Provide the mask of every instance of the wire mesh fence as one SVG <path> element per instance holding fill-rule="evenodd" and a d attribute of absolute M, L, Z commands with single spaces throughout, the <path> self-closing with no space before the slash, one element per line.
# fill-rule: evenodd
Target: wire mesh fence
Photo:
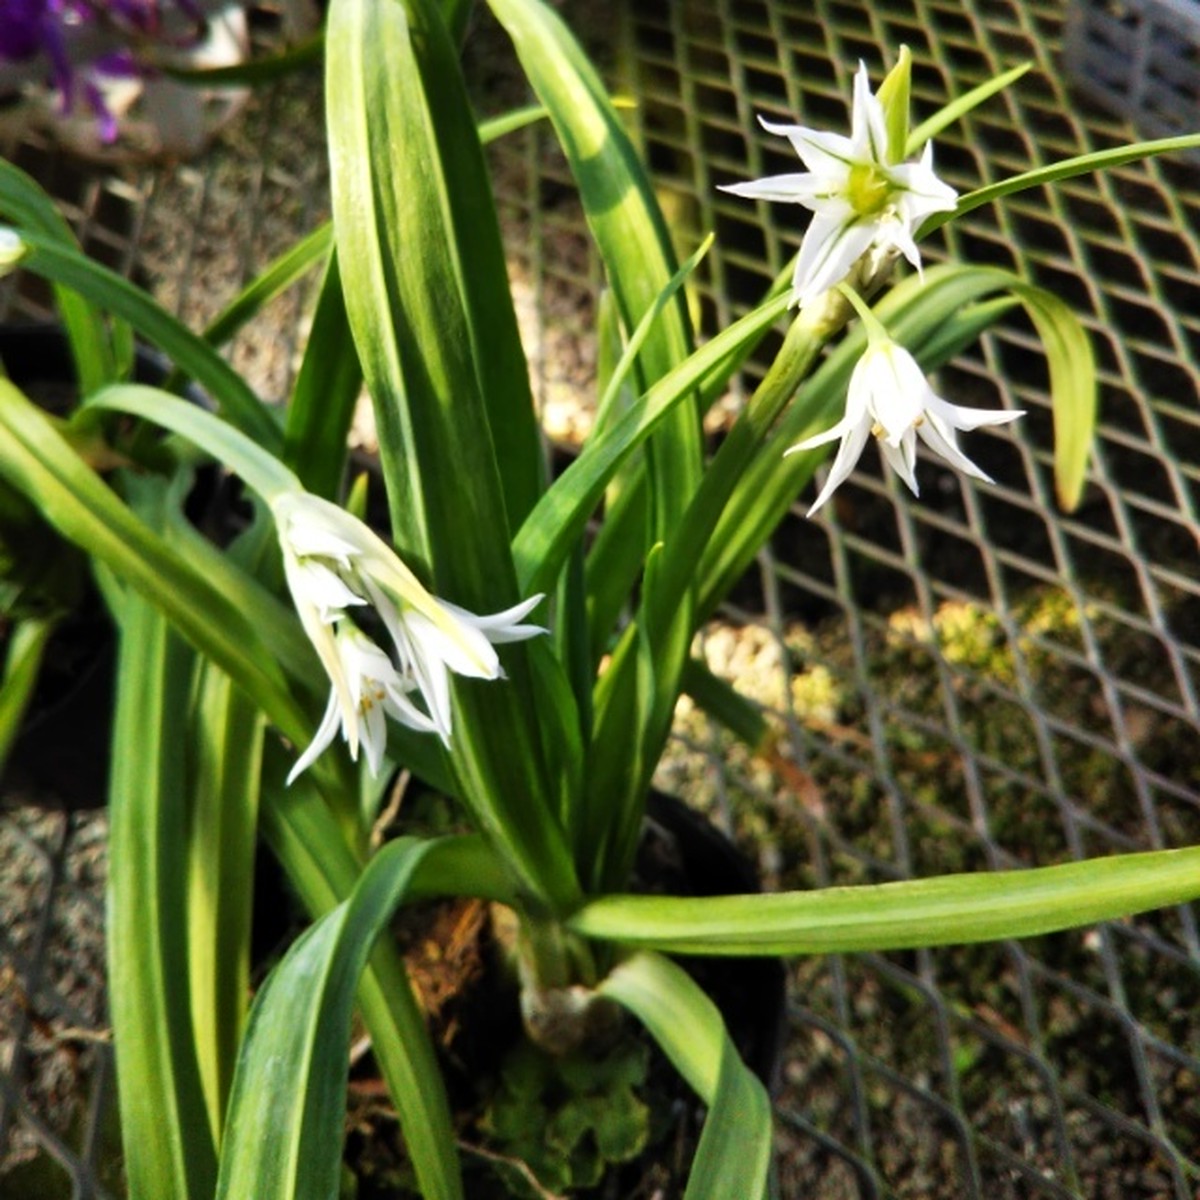
<path fill-rule="evenodd" d="M 771 884 L 801 887 L 1033 865 L 1200 841 L 1200 522 L 1200 174 L 1188 164 L 1157 160 L 1034 190 L 956 221 L 927 252 L 1020 270 L 1083 314 L 1099 358 L 1102 403 L 1095 455 L 1081 507 L 1065 514 L 1053 497 L 1052 423 L 1043 358 L 1032 327 L 1016 315 L 938 375 L 939 392 L 956 403 L 1027 410 L 1023 421 L 971 437 L 970 453 L 997 482 L 987 487 L 923 461 L 921 500 L 912 500 L 871 455 L 813 521 L 804 495 L 701 642 L 709 661 L 773 713 L 771 745 L 754 757 L 685 704 L 659 782 L 717 811 L 755 851 Z M 780 1115 L 779 1191 L 782 1196 L 1195 1197 L 1200 1191 L 1200 955 L 1194 909 L 1182 907 L 1085 931 L 997 945 L 797 962 Z M 903 42 L 912 48 L 917 115 L 1007 67 L 1031 59 L 1032 73 L 937 140 L 938 172 L 962 191 L 1048 161 L 1129 141 L 1135 132 L 1075 97 L 1061 71 L 1062 6 L 1037 1 L 643 0 L 619 9 L 567 6 L 616 86 L 637 99 L 630 115 L 682 250 L 713 229 L 718 242 L 697 273 L 692 303 L 708 333 L 747 311 L 796 250 L 807 214 L 727 197 L 715 185 L 794 169 L 789 147 L 758 129 L 756 115 L 844 128 L 851 75 L 861 57 L 877 78 L 883 54 Z M 292 236 L 316 222 L 325 204 L 317 77 L 295 78 L 261 99 L 207 160 L 174 171 L 102 176 L 67 165 L 37 142 L 16 147 L 17 160 L 57 189 L 91 251 L 156 289 L 197 324 Z M 6 932 L 0 939 L 0 1130 L 10 1158 L 40 1154 L 82 1196 L 103 1157 L 110 1068 L 101 1008 L 80 1008 L 60 981 L 77 967 L 58 913 L 71 904 L 98 931 L 101 861 L 80 876 L 72 854 L 99 845 L 94 817 L 0 814 Z M 595 348 L 588 336 L 600 276 L 564 164 L 545 129 L 531 128 L 492 150 L 509 266 L 540 403 L 552 436 L 570 443 L 586 433 Z M 234 349 L 268 395 L 284 394 L 305 297 L 288 295 Z M 469 61 L 485 109 L 525 99 L 502 42 L 481 17 Z M 69 1116 L 39 1099 L 40 1059 L 74 1054 L 77 1095 Z M 47 302 L 24 282 L 15 306 L 33 312 Z M 752 386 L 770 344 L 740 385 Z"/>

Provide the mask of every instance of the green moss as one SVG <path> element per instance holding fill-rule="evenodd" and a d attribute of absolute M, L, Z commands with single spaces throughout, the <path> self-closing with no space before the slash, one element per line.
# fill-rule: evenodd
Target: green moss
<path fill-rule="evenodd" d="M 634 1159 L 646 1147 L 650 1134 L 650 1111 L 637 1092 L 646 1079 L 649 1053 L 646 1045 L 630 1037 L 600 1056 L 581 1054 L 555 1058 L 524 1041 L 507 1056 L 481 1125 L 497 1154 L 525 1163 L 544 1187 L 556 1191 L 597 1185 L 608 1168 Z M 520 1172 L 510 1168 L 504 1171 L 515 1195 L 536 1195 Z"/>

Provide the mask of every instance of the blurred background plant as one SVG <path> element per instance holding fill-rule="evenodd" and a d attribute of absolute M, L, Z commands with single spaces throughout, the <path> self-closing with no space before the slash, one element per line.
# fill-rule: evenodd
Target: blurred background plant
<path fill-rule="evenodd" d="M 50 130 L 62 145 L 89 158 L 116 161 L 129 158 L 188 157 L 197 154 L 246 101 L 247 89 L 234 83 L 186 82 L 186 76 L 197 71 L 234 68 L 246 61 L 250 50 L 245 7 L 239 0 L 1 0 L 0 11 L 0 119 L 9 126 L 34 124 Z M 303 0 L 285 0 L 284 35 L 296 38 L 313 31 L 316 11 Z"/>

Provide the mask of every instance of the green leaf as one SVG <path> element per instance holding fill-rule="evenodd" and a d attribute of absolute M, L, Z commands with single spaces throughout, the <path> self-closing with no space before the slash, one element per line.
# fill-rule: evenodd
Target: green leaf
<path fill-rule="evenodd" d="M 165 614 L 188 641 L 228 673 L 253 697 L 285 735 L 300 743 L 311 737 L 312 723 L 294 699 L 256 631 L 268 617 L 262 612 L 236 607 L 206 575 L 132 514 L 100 477 L 83 463 L 46 417 L 6 380 L 0 380 L 0 425 L 6 436 L 0 438 L 0 474 L 31 499 L 49 523 Z"/>
<path fill-rule="evenodd" d="M 432 0 L 379 4 L 362 0 L 334 0 L 329 16 L 327 100 L 333 176 L 333 211 L 341 270 L 356 283 L 346 294 L 348 313 L 376 415 L 394 529 L 401 551 L 435 592 L 476 612 L 491 612 L 517 602 L 517 584 L 509 547 L 511 532 L 534 504 L 541 487 L 542 462 L 525 361 L 516 328 L 495 210 L 454 47 Z M 556 809 L 559 786 L 543 756 L 527 647 L 518 644 L 505 649 L 506 684 L 456 679 L 454 686 L 455 770 L 472 815 L 521 873 L 532 893 L 568 905 L 579 892 Z"/>
<path fill-rule="evenodd" d="M 260 991 L 253 1006 L 234 1085 L 217 1193 L 218 1199 L 326 1200 L 337 1192 L 344 1118 L 351 1014 L 355 991 L 373 945 L 401 902 L 420 895 L 469 893 L 480 860 L 477 839 L 447 839 L 431 843 L 403 839 L 389 843 L 369 864 L 348 900 L 325 915 L 292 947 Z M 435 1055 L 420 1013 L 405 980 L 400 994 L 392 997 L 403 1022 L 403 1054 L 407 1062 L 404 1138 L 424 1195 L 429 1200 L 455 1200 L 462 1195 L 454 1133 Z"/>
<path fill-rule="evenodd" d="M 747 315 L 712 339 L 656 384 L 649 392 L 586 445 L 580 455 L 547 490 L 514 539 L 513 552 L 522 589 L 541 590 L 550 585 L 561 568 L 564 555 L 580 535 L 614 473 L 671 408 L 688 399 L 712 371 L 719 369 L 732 351 L 774 323 L 787 308 L 788 298 L 784 295 Z"/>
<path fill-rule="evenodd" d="M 1032 62 L 1026 62 L 983 83 L 945 105 L 929 118 L 911 130 L 908 135 L 904 157 L 910 158 L 918 153 L 928 141 L 993 96 L 1006 88 L 1026 74 L 1033 66 Z"/>
<path fill-rule="evenodd" d="M 348 311 L 376 412 L 397 535 L 410 553 L 437 570 L 432 547 L 444 545 L 443 528 L 478 528 L 480 542 L 503 537 L 505 513 L 515 529 L 541 490 L 541 457 L 526 364 L 517 331 L 491 188 L 453 45 L 432 0 L 378 5 L 342 0 L 330 12 L 327 93 L 335 228 L 343 270 L 356 281 L 347 294 Z M 479 598 L 464 594 L 459 601 L 471 605 Z"/>
<path fill-rule="evenodd" d="M 765 1089 L 739 1057 L 714 1004 L 682 968 L 659 955 L 639 952 L 617 966 L 597 989 L 633 1011 L 709 1109 L 689 1178 L 684 1200 L 720 1200 L 765 1197 L 771 1153 L 771 1109 Z"/>
<path fill-rule="evenodd" d="M 203 337 L 212 346 L 221 346 L 227 342 L 268 303 L 282 293 L 329 256 L 332 246 L 332 225 L 326 222 L 297 242 L 274 260 L 249 283 L 205 328 Z"/>
<path fill-rule="evenodd" d="M 768 726 L 760 707 L 744 697 L 728 682 L 714 674 L 704 662 L 692 657 L 686 666 L 682 680 L 683 690 L 699 708 L 721 724 L 753 750 L 761 749 L 768 735 Z"/>
<path fill-rule="evenodd" d="M 1081 498 L 1094 435 L 1097 401 L 1096 369 L 1091 342 L 1078 317 L 1064 301 L 1046 289 L 1025 283 L 1012 282 L 1008 288 L 1024 305 L 1039 334 L 1047 357 L 1054 422 L 1054 453 L 1056 488 L 1059 504 L 1066 511 L 1075 510 Z"/>
<path fill-rule="evenodd" d="M 209 1200 L 217 1173 L 214 1146 L 198 1068 L 189 1001 L 185 897 L 187 877 L 183 750 L 193 657 L 156 609 L 135 595 L 123 605 L 110 793 L 106 939 L 108 954 L 108 991 L 116 1054 L 125 1171 L 130 1197 L 140 1200 L 169 1196 L 181 1200 Z"/>
<path fill-rule="evenodd" d="M 959 198 L 955 209 L 951 212 L 934 214 L 923 223 L 917 235 L 919 240 L 947 222 L 976 208 L 1017 192 L 1079 175 L 1121 166 L 1127 163 L 1161 154 L 1186 151 L 1200 147 L 1200 133 L 1141 142 L 1077 156 L 1024 172 L 971 192 Z"/>
<path fill-rule="evenodd" d="M 832 953 L 904 949 L 1034 936 L 1195 900 L 1200 896 L 1200 847 L 1106 857 L 1035 869 L 953 875 L 876 885 L 826 888 L 813 891 L 711 898 L 608 896 L 587 903 L 568 922 L 581 935 L 678 953 L 720 955 Z"/>
<path fill-rule="evenodd" d="M 35 687 L 47 644 L 58 623 L 58 616 L 45 617 L 28 617 L 13 623 L 8 630 L 3 677 L 0 687 L 0 776 L 21 726 Z"/>
<path fill-rule="evenodd" d="M 22 233 L 33 250 L 21 263 L 25 268 L 72 289 L 99 306 L 126 319 L 140 335 L 167 355 L 181 371 L 195 380 L 219 406 L 228 420 L 268 449 L 278 450 L 283 440 L 275 417 L 227 362 L 213 348 L 161 308 L 153 298 L 113 272 L 90 259 L 41 236 Z"/>
<path fill-rule="evenodd" d="M 213 1136 L 218 1146 L 250 995 L 250 947 L 257 818 L 265 726 L 259 709 L 224 674 L 208 663 L 200 664 L 188 743 L 193 748 L 187 845 L 188 867 L 187 948 L 195 1047 Z"/>
<path fill-rule="evenodd" d="M 678 271 L 670 236 L 646 172 L 598 75 L 561 19 L 540 0 L 489 0 L 493 12 L 511 37 L 531 86 L 547 109 L 579 189 L 586 216 L 627 329 L 634 331 Z M 702 472 L 702 440 L 697 405 L 679 405 L 647 450 L 652 499 L 651 537 L 663 536 L 683 510 Z M 684 360 L 692 348 L 692 334 L 683 297 L 677 296 L 656 324 L 638 359 L 639 389 L 643 392 Z"/>
<path fill-rule="evenodd" d="M 70 289 L 56 283 L 54 290 L 56 306 L 69 340 L 82 392 L 87 392 L 117 378 L 117 362 L 108 341 L 104 321 L 100 311 Z M 11 163 L 0 159 L 0 213 L 21 226 L 22 238 L 33 232 L 71 250 L 78 250 L 78 244 L 68 224 L 60 214 L 54 202 L 31 177 Z"/>
<path fill-rule="evenodd" d="M 216 87 L 259 86 L 283 78 L 297 70 L 320 62 L 324 48 L 324 33 L 318 31 L 284 50 L 230 66 L 199 68 L 185 68 L 166 63 L 158 65 L 163 74 L 184 83 L 206 88 Z"/>
<path fill-rule="evenodd" d="M 300 490 L 299 480 L 278 458 L 233 424 L 202 408 L 160 389 L 140 384 L 117 384 L 104 388 L 86 399 L 82 412 L 75 417 L 76 427 L 86 430 L 99 411 L 108 410 L 140 417 L 185 438 L 237 474 L 263 499 L 269 502 L 281 493 Z"/>
<path fill-rule="evenodd" d="M 332 257 L 320 292 L 302 364 L 294 389 L 285 429 L 284 460 L 293 468 L 307 489 L 329 499 L 336 499 L 342 478 L 347 452 L 347 438 L 362 385 L 362 373 L 349 326 L 337 258 Z"/>

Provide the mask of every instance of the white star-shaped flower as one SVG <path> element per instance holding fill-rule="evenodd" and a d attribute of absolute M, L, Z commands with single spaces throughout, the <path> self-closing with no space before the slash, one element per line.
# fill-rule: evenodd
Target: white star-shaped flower
<path fill-rule="evenodd" d="M 480 616 L 433 596 L 383 540 L 362 522 L 334 504 L 303 491 L 285 491 L 271 501 L 281 545 L 286 579 L 303 626 L 322 662 L 332 687 L 328 709 L 314 740 L 290 775 L 292 779 L 330 744 L 339 726 L 354 759 L 362 742 L 373 774 L 377 770 L 386 736 L 384 713 L 417 730 L 436 733 L 448 746 L 451 733 L 450 673 L 491 680 L 504 676 L 494 645 L 522 640 L 547 632 L 544 628 L 521 622 L 544 597 L 537 595 L 503 612 Z M 352 615 L 361 605 L 375 609 L 395 646 L 391 657 L 355 626 Z M 414 693 L 422 699 L 424 711 L 410 698 Z"/>
<path fill-rule="evenodd" d="M 793 302 L 804 306 L 845 279 L 865 254 L 902 254 L 919 272 L 922 264 L 913 233 L 929 214 L 954 209 L 957 193 L 933 174 L 931 142 L 926 144 L 918 162 L 890 161 L 885 116 L 880 100 L 872 93 L 865 65 L 861 64 L 854 81 L 852 128 L 850 137 L 794 125 L 777 124 L 759 118 L 769 132 L 787 137 L 808 171 L 724 186 L 723 190 L 748 198 L 798 203 L 815 213 L 802 241 L 793 277 Z"/>
<path fill-rule="evenodd" d="M 807 515 L 812 517 L 853 470 L 870 434 L 876 435 L 885 460 L 915 494 L 919 494 L 915 471 L 917 437 L 956 469 L 986 482 L 993 481 L 957 447 L 957 431 L 1007 423 L 1023 415 L 1023 410 L 990 411 L 953 405 L 935 394 L 916 360 L 908 351 L 877 330 L 871 331 L 869 344 L 851 375 L 844 417 L 835 426 L 790 448 L 786 453 L 807 450 L 840 438 L 840 445 L 825 484 Z"/>
<path fill-rule="evenodd" d="M 408 695 L 411 684 L 379 646 L 355 626 L 341 622 L 333 635 L 338 672 L 324 716 L 310 744 L 291 769 L 287 780 L 289 784 L 328 748 L 339 729 L 355 761 L 361 743 L 372 776 L 378 774 L 386 747 L 387 734 L 385 716 L 390 716 L 404 724 L 421 731 L 436 731 L 435 723 L 412 703 Z"/>

